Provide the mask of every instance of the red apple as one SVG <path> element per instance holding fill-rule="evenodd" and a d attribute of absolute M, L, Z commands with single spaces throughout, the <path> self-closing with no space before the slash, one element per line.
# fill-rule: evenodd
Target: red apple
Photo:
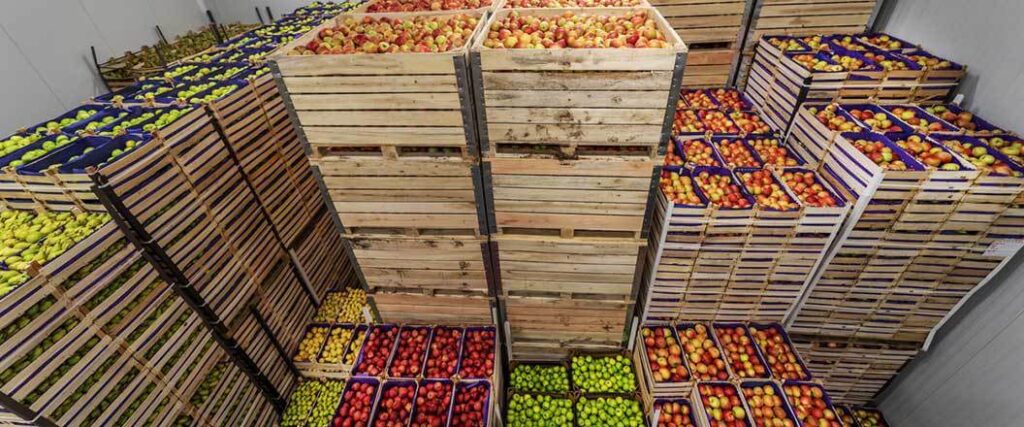
<path fill-rule="evenodd" d="M 759 206 L 779 210 L 793 210 L 799 207 L 792 199 L 782 187 L 769 170 L 762 169 L 749 172 L 743 172 L 738 175 L 748 193 L 752 195 L 755 199 L 755 203 Z"/>
<path fill-rule="evenodd" d="M 661 401 L 656 401 L 654 405 L 655 409 L 660 410 L 657 427 L 691 427 L 695 426 L 691 408 L 688 401 L 679 399 L 681 400 Z"/>
<path fill-rule="evenodd" d="M 739 139 L 724 139 L 716 142 L 718 150 L 729 167 L 760 167 L 762 166 L 758 160 L 754 158 L 751 150 Z"/>
<path fill-rule="evenodd" d="M 750 207 L 750 201 L 742 194 L 738 185 L 733 181 L 729 175 L 717 174 L 712 174 L 706 171 L 702 171 L 694 177 L 699 188 L 713 205 L 726 208 L 741 209 Z"/>
<path fill-rule="evenodd" d="M 682 350 L 672 329 L 668 327 L 643 327 L 641 334 L 645 347 L 649 368 L 655 383 L 676 382 L 683 382 L 688 380 L 690 376 L 683 359 Z"/>
<path fill-rule="evenodd" d="M 781 426 L 792 427 L 797 425 L 797 421 L 787 412 L 783 394 L 770 382 L 764 383 L 741 383 L 741 389 L 745 400 L 750 410 L 751 417 L 757 426 Z"/>
<path fill-rule="evenodd" d="M 688 90 L 684 89 L 681 93 L 680 100 L 685 103 L 688 108 L 699 109 L 714 109 L 718 107 L 711 97 L 702 89 Z"/>
<path fill-rule="evenodd" d="M 782 175 L 782 180 L 797 196 L 803 204 L 815 207 L 835 207 L 839 205 L 836 199 L 820 182 L 816 177 L 814 172 L 803 170 L 786 171 Z"/>

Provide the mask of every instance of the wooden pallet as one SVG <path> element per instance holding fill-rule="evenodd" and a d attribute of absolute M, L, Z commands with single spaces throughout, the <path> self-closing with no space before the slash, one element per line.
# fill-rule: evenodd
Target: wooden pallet
<path fill-rule="evenodd" d="M 479 236 L 482 229 L 478 212 L 481 203 L 478 199 L 479 183 L 479 169 L 472 160 L 457 158 L 437 158 L 391 159 L 376 157 L 332 157 L 314 158 L 334 208 L 339 216 L 347 235 L 384 235 L 407 236 L 452 235 Z"/>
<path fill-rule="evenodd" d="M 825 384 L 834 400 L 848 404 L 862 405 L 871 400 L 906 363 L 918 354 L 919 348 L 914 345 L 880 341 L 854 340 L 822 336 L 804 335 L 792 335 L 793 344 L 816 378 Z"/>
<path fill-rule="evenodd" d="M 502 157 L 490 159 L 483 164 L 484 182 L 489 183 L 489 206 L 493 211 L 496 235 L 513 235 L 531 233 L 546 233 L 567 238 L 579 236 L 597 235 L 639 238 L 643 232 L 642 228 L 655 162 L 648 158 L 619 158 L 567 160 Z"/>
<path fill-rule="evenodd" d="M 589 151 L 606 150 L 616 151 L 631 150 L 655 156 L 666 135 L 666 110 L 674 106 L 674 82 L 679 81 L 686 47 L 661 15 L 649 8 L 628 9 L 544 9 L 524 10 L 519 13 L 534 16 L 556 16 L 568 11 L 583 14 L 620 14 L 643 11 L 655 20 L 672 45 L 672 49 L 567 49 L 557 50 L 491 49 L 483 47 L 483 36 L 477 39 L 470 54 L 475 80 L 481 82 L 476 104 L 482 156 L 491 156 L 503 153 L 529 153 L 537 150 L 560 151 L 570 158 Z M 511 11 L 499 9 L 489 20 L 493 23 L 504 19 Z"/>
<path fill-rule="evenodd" d="M 316 37 L 320 30 L 341 24 L 343 19 L 371 17 L 408 18 L 414 16 L 446 16 L 455 12 L 424 12 L 417 14 L 348 14 L 326 21 L 314 30 L 286 45 L 268 59 L 278 70 L 290 104 L 314 153 L 368 146 L 396 149 L 423 147 L 475 152 L 475 143 L 472 139 L 472 99 L 468 96 L 467 46 L 442 53 L 400 53 L 376 55 L 287 56 L 297 46 L 304 45 Z M 465 12 L 483 18 L 482 11 Z M 485 23 L 481 18 L 475 35 Z"/>

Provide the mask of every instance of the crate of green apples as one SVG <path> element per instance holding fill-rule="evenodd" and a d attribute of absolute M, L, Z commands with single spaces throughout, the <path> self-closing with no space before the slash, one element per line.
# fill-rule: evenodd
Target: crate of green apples
<path fill-rule="evenodd" d="M 584 394 L 627 394 L 632 395 L 638 391 L 638 384 L 632 359 L 625 353 L 582 353 L 571 356 L 571 381 L 576 390 Z"/>
<path fill-rule="evenodd" d="M 83 371 L 76 381 L 77 385 L 72 385 L 63 389 L 43 411 L 49 418 L 61 425 L 76 425 L 72 422 L 84 414 L 88 408 L 92 407 L 99 402 L 99 396 L 105 391 L 117 385 L 119 379 L 137 365 L 133 357 L 112 345 Z"/>
<path fill-rule="evenodd" d="M 566 394 L 572 391 L 568 363 L 556 361 L 546 362 L 531 362 L 513 361 L 510 368 L 509 391 L 523 393 L 537 393 Z"/>
<path fill-rule="evenodd" d="M 576 425 L 575 404 L 573 398 L 568 395 L 564 396 L 541 394 L 531 394 L 512 392 L 508 397 L 506 421 L 509 427 L 572 427 Z"/>
<path fill-rule="evenodd" d="M 639 401 L 634 398 L 619 396 L 603 396 L 589 397 L 585 395 L 579 398 L 576 403 L 577 425 L 583 427 L 628 426 L 638 427 L 650 425 Z"/>

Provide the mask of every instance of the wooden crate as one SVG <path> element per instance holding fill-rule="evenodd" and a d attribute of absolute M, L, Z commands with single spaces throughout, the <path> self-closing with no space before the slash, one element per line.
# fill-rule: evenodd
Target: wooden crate
<path fill-rule="evenodd" d="M 543 236 L 511 236 L 505 235 L 492 238 L 497 244 L 497 260 L 501 281 L 500 287 L 503 296 L 527 296 L 531 295 L 569 297 L 576 295 L 598 295 L 609 298 L 630 299 L 638 270 L 637 264 L 646 248 L 644 242 L 637 239 L 594 237 L 576 237 L 571 239 Z"/>
<path fill-rule="evenodd" d="M 441 236 L 406 237 L 369 236 L 350 238 L 354 254 L 370 291 L 394 289 L 417 289 L 427 292 L 438 290 L 455 291 L 468 291 L 489 293 L 487 273 L 489 259 L 486 239 L 475 237 Z"/>
<path fill-rule="evenodd" d="M 479 236 L 484 228 L 478 212 L 482 205 L 479 190 L 479 168 L 472 159 L 457 157 L 427 157 L 419 156 L 391 158 L 377 155 L 365 157 L 346 156 L 314 157 L 314 162 L 320 171 L 326 191 L 348 235 L 456 235 Z"/>
<path fill-rule="evenodd" d="M 328 290 L 354 282 L 354 266 L 345 249 L 345 244 L 328 210 L 324 209 L 314 217 L 312 221 L 305 226 L 303 230 L 289 248 L 289 254 L 302 275 L 307 279 L 318 298 L 323 298 Z"/>
<path fill-rule="evenodd" d="M 879 341 L 861 340 L 809 335 L 793 335 L 792 339 L 795 347 L 816 378 L 825 384 L 834 400 L 844 403 L 860 405 L 870 401 L 906 363 L 918 354 L 919 348 L 912 344 Z"/>
<path fill-rule="evenodd" d="M 851 151 L 850 141 L 864 134 L 844 134 L 835 135 L 821 166 L 829 179 L 856 201 L 850 220 L 813 286 L 808 291 L 806 303 L 793 314 L 791 329 L 797 332 L 917 342 L 925 339 L 937 323 L 976 285 L 1000 264 L 996 259 L 979 263 L 971 255 L 984 251 L 983 234 L 996 224 L 999 212 L 1007 212 L 1007 204 L 1020 190 L 1020 178 L 995 176 L 966 167 L 960 171 L 927 170 L 892 173 L 884 170 L 884 177 L 859 153 Z M 935 135 L 936 143 L 947 143 L 959 137 L 943 138 Z"/>
<path fill-rule="evenodd" d="M 497 244 L 497 269 L 500 273 L 501 300 L 510 336 L 512 356 L 525 359 L 547 359 L 562 356 L 573 350 L 606 350 L 620 347 L 634 302 L 639 263 L 646 245 L 638 239 L 590 237 L 575 237 L 571 239 L 543 236 L 505 236 L 494 237 Z"/>
<path fill-rule="evenodd" d="M 315 38 L 321 29 L 341 24 L 345 19 L 384 18 L 410 18 L 414 16 L 451 16 L 456 12 L 424 12 L 416 14 L 347 14 L 328 20 L 312 31 L 279 49 L 270 59 L 287 93 L 287 99 L 313 152 L 349 147 L 374 146 L 401 150 L 422 147 L 460 150 L 470 154 L 476 151 L 472 127 L 472 100 L 469 96 L 467 65 L 467 46 L 442 53 L 401 53 L 377 55 L 347 55 L 287 56 L 297 46 L 304 45 Z M 478 11 L 461 11 L 481 18 L 476 33 L 484 26 L 483 12 Z"/>
<path fill-rule="evenodd" d="M 648 266 L 644 319 L 668 321 L 677 319 L 727 321 L 781 321 L 812 278 L 812 274 L 827 252 L 829 245 L 837 234 L 849 208 L 835 190 L 822 183 L 841 203 L 836 208 L 818 208 L 801 204 L 798 210 L 780 212 L 755 206 L 751 209 L 718 209 L 711 205 L 693 206 L 675 204 L 661 191 L 657 192 L 650 241 L 651 248 Z M 676 167 L 666 167 L 666 173 L 679 173 L 689 176 L 692 172 Z"/>
<path fill-rule="evenodd" d="M 682 83 L 684 87 L 714 87 L 727 85 L 739 56 L 740 39 L 745 15 L 752 3 L 745 0 L 656 0 L 651 2 L 688 47 L 686 70 Z"/>
<path fill-rule="evenodd" d="M 431 293 L 426 293 L 418 289 L 405 289 L 385 290 L 381 289 L 369 295 L 372 299 L 382 319 L 389 322 L 414 323 L 424 323 L 446 325 L 493 324 L 492 305 L 493 298 L 486 292 L 474 291 L 441 290 Z"/>
<path fill-rule="evenodd" d="M 503 153 L 531 152 L 538 149 L 557 151 L 570 158 L 591 151 L 604 149 L 645 151 L 653 157 L 667 137 L 682 72 L 686 47 L 662 16 L 652 8 L 610 9 L 537 9 L 518 12 L 532 16 L 556 16 L 566 12 L 581 14 L 624 14 L 628 12 L 645 12 L 656 21 L 671 45 L 671 49 L 563 49 L 559 50 L 491 49 L 483 47 L 484 36 L 478 36 L 470 54 L 474 79 L 480 86 L 475 94 L 479 129 L 481 154 L 488 158 Z M 500 21 L 510 14 L 511 10 L 498 10 L 490 19 L 491 23 Z"/>
<path fill-rule="evenodd" d="M 489 206 L 493 213 L 495 235 L 513 235 L 531 233 L 543 233 L 569 238 L 576 236 L 609 236 L 640 239 L 655 162 L 648 157 L 586 158 L 571 160 L 562 160 L 551 158 L 525 158 L 502 156 L 489 159 L 483 164 L 484 180 L 487 185 Z"/>

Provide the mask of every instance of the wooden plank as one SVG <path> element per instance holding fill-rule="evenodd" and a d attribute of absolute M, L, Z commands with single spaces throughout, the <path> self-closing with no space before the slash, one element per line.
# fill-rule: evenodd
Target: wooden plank
<path fill-rule="evenodd" d="M 484 102 L 489 112 L 494 107 L 535 107 L 594 108 L 647 108 L 664 110 L 667 103 L 668 95 L 666 90 L 644 91 L 592 90 L 558 91 L 514 90 L 492 90 L 485 87 Z"/>
<path fill-rule="evenodd" d="M 629 109 L 597 108 L 511 108 L 491 107 L 487 109 L 487 123 L 537 123 L 556 124 L 561 123 L 584 124 L 641 124 L 660 125 L 664 120 L 664 109 L 635 110 Z"/>
<path fill-rule="evenodd" d="M 458 92 L 428 93 L 374 93 L 342 94 L 291 94 L 294 109 L 298 112 L 314 110 L 325 111 L 373 110 L 390 110 L 392 115 L 407 114 L 402 110 L 461 110 L 461 105 Z"/>
<path fill-rule="evenodd" d="M 438 75 L 389 75 L 385 76 L 377 75 L 298 77 L 285 77 L 284 81 L 288 91 L 294 100 L 296 94 L 366 93 L 384 93 L 389 92 L 410 93 L 457 92 L 457 83 L 454 73 Z"/>

